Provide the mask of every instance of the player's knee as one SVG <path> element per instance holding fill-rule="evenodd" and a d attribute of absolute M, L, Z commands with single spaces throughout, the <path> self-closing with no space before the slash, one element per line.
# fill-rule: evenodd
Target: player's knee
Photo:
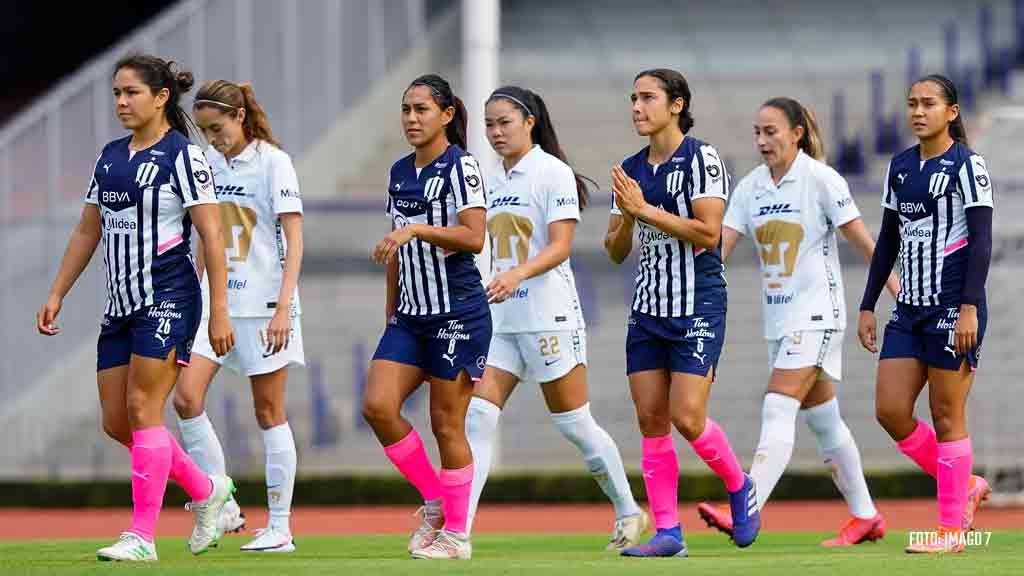
<path fill-rule="evenodd" d="M 110 438 L 126 446 L 129 446 L 131 442 L 131 434 L 126 422 L 116 422 L 111 418 L 104 416 L 103 423 L 103 430 Z"/>
<path fill-rule="evenodd" d="M 431 426 L 433 434 L 438 443 L 443 445 L 456 440 L 465 435 L 465 428 L 464 423 L 458 421 L 453 411 L 441 409 L 431 409 Z"/>
<path fill-rule="evenodd" d="M 285 423 L 286 420 L 284 407 L 275 405 L 274 403 L 257 400 L 255 404 L 255 415 L 257 422 L 261 429 L 266 430 Z"/>
<path fill-rule="evenodd" d="M 364 399 L 362 407 L 362 414 L 364 419 L 373 427 L 385 424 L 398 418 L 401 409 L 385 399 L 366 396 Z"/>
<path fill-rule="evenodd" d="M 197 417 L 204 411 L 203 400 L 199 395 L 186 391 L 180 387 L 176 387 L 172 401 L 175 411 L 180 418 L 185 419 Z"/>
<path fill-rule="evenodd" d="M 666 411 L 654 409 L 645 409 L 637 406 L 637 415 L 639 427 L 643 436 L 648 437 L 662 436 L 670 432 L 671 421 Z"/>
<path fill-rule="evenodd" d="M 904 407 L 884 404 L 876 404 L 876 419 L 881 426 L 888 432 L 891 437 L 896 437 L 900 436 L 899 431 L 913 423 L 912 411 L 908 412 Z"/>
<path fill-rule="evenodd" d="M 686 439 L 691 441 L 700 436 L 704 429 L 706 421 L 706 418 L 703 412 L 698 413 L 696 410 L 682 410 L 672 415 L 672 423 L 676 428 Z"/>

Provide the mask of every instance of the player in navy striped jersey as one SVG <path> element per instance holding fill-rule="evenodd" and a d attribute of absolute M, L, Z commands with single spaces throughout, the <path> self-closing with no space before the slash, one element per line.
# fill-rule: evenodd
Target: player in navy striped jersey
<path fill-rule="evenodd" d="M 743 548 L 755 540 L 760 524 L 753 481 L 745 475 L 722 429 L 706 415 L 706 406 L 725 335 L 726 285 L 719 249 L 729 178 L 715 148 L 687 134 L 693 125 L 691 92 L 685 78 L 675 70 L 655 69 L 642 72 L 634 79 L 632 115 L 637 134 L 648 137 L 650 145 L 612 169 L 612 185 L 615 196 L 605 246 L 612 260 L 621 264 L 632 250 L 634 229 L 639 227 L 640 259 L 627 336 L 626 369 L 643 439 L 643 475 L 657 530 L 650 543 L 623 550 L 627 556 L 686 556 L 676 503 L 679 469 L 671 433 L 673 424 L 710 468 L 722 478 L 730 495 L 734 541 Z"/>
<path fill-rule="evenodd" d="M 930 75 L 913 84 L 907 99 L 909 125 L 920 143 L 894 157 L 887 170 L 883 192 L 883 221 L 862 302 L 858 332 L 863 347 L 878 353 L 874 308 L 885 278 L 898 260 L 901 289 L 881 346 L 876 393 L 877 419 L 905 453 L 937 481 L 940 540 L 907 547 L 907 552 L 931 553 L 963 551 L 962 531 L 970 529 L 974 514 L 990 491 L 985 479 L 971 475 L 973 453 L 966 425 L 967 396 L 972 385 L 987 321 L 985 282 L 990 261 L 993 200 L 992 183 L 983 158 L 968 147 L 955 86 L 944 76 Z M 927 382 L 934 429 L 914 416 L 914 403 Z"/>
<path fill-rule="evenodd" d="M 198 279 L 190 255 L 190 233 L 193 223 L 203 238 L 213 291 L 209 338 L 218 354 L 227 353 L 233 345 L 233 334 L 227 315 L 224 249 L 212 175 L 201 150 L 187 139 L 191 122 L 178 103 L 180 95 L 191 88 L 193 76 L 156 57 L 141 55 L 124 58 L 115 65 L 113 92 L 119 121 L 133 134 L 106 144 L 96 164 L 80 220 L 70 240 L 47 302 L 37 316 L 38 331 L 49 336 L 60 332 L 54 322 L 64 299 L 102 240 L 108 297 L 98 343 L 97 378 L 105 432 L 131 450 L 133 514 L 132 527 L 113 545 L 97 551 L 99 560 L 155 561 L 154 531 L 168 477 L 174 478 L 192 498 L 196 524 L 188 545 L 194 554 L 202 553 L 220 537 L 216 520 L 234 488 L 228 476 L 206 475 L 187 455 L 163 425 L 164 404 L 182 365 L 187 365 L 202 306 Z"/>
<path fill-rule="evenodd" d="M 483 249 L 485 234 L 485 189 L 476 160 L 465 151 L 466 111 L 446 81 L 435 74 L 416 78 L 403 94 L 401 118 L 406 139 L 416 150 L 391 166 L 386 210 L 392 222 L 392 231 L 374 249 L 373 260 L 387 266 L 386 328 L 371 363 L 362 412 L 385 449 L 386 455 L 423 496 L 422 523 L 408 543 L 413 558 L 466 559 L 472 555 L 466 526 L 474 464 L 465 433 L 465 418 L 473 387 L 485 368 L 492 327 L 487 299 L 473 255 Z M 425 379 L 429 380 L 431 424 L 442 457 L 440 474 L 432 467 L 417 433 L 399 412 L 404 401 Z"/>

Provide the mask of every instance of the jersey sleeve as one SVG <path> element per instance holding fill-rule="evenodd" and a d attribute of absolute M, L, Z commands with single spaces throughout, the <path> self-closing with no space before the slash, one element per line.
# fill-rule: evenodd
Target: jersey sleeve
<path fill-rule="evenodd" d="M 991 179 L 983 157 L 977 154 L 972 154 L 968 160 L 963 165 L 958 176 L 960 189 L 963 195 L 965 209 L 982 206 L 993 207 L 993 192 Z"/>
<path fill-rule="evenodd" d="M 702 145 L 698 154 L 695 155 L 691 168 L 692 179 L 691 200 L 697 200 L 705 198 L 718 198 L 728 200 L 728 178 L 724 165 L 720 159 L 718 152 L 711 145 Z"/>
<path fill-rule="evenodd" d="M 826 167 L 821 173 L 820 200 L 825 217 L 836 227 L 842 226 L 860 217 L 860 213 L 851 195 L 848 184 L 844 178 L 837 172 Z"/>
<path fill-rule="evenodd" d="M 290 157 L 283 152 L 275 150 L 269 166 L 269 186 L 274 210 L 276 214 L 287 213 L 302 213 L 303 209 L 297 175 Z"/>
<path fill-rule="evenodd" d="M 84 200 L 85 203 L 97 205 L 99 204 L 99 188 L 97 174 L 98 176 L 98 170 L 102 156 L 102 153 L 101 156 L 97 158 L 94 168 L 86 193 Z"/>
<path fill-rule="evenodd" d="M 617 205 L 615 198 L 614 189 L 611 192 L 611 204 L 610 213 L 611 215 L 620 216 L 623 214 L 621 210 Z M 621 162 L 620 167 L 626 172 L 627 176 L 632 177 L 627 166 L 627 161 Z"/>
<path fill-rule="evenodd" d="M 572 169 L 565 165 L 558 165 L 551 168 L 545 179 L 546 197 L 544 220 L 547 224 L 561 220 L 580 220 L 580 213 L 576 181 Z"/>
<path fill-rule="evenodd" d="M 457 165 L 453 167 L 451 174 L 452 189 L 457 213 L 470 208 L 486 208 L 486 197 L 481 172 L 477 160 L 468 154 L 459 158 Z"/>
<path fill-rule="evenodd" d="M 214 204 L 218 202 L 216 197 L 213 176 L 202 150 L 197 145 L 189 144 L 184 148 L 180 150 L 175 161 L 175 178 L 179 194 L 185 208 L 201 204 Z"/>
<path fill-rule="evenodd" d="M 896 195 L 892 188 L 891 177 L 892 177 L 891 172 L 892 165 L 891 160 L 887 167 L 883 181 L 883 187 L 881 204 L 883 208 L 886 208 L 898 212 Z"/>
<path fill-rule="evenodd" d="M 749 217 L 750 213 L 748 205 L 749 192 L 751 191 L 750 178 L 744 178 L 737 185 L 731 196 L 727 209 L 723 218 L 723 225 L 735 230 L 743 235 L 749 235 Z"/>

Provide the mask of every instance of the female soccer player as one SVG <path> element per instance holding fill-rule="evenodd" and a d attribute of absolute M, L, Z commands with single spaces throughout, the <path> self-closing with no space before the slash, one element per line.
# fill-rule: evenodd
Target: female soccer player
<path fill-rule="evenodd" d="M 770 342 L 769 357 L 771 375 L 763 402 L 761 432 L 750 473 L 758 488 L 757 508 L 762 509 L 791 458 L 795 437 L 795 421 L 799 411 L 816 438 L 821 455 L 833 467 L 835 484 L 846 499 L 852 516 L 836 537 L 822 543 L 826 546 L 850 545 L 883 538 L 887 526 L 875 507 L 865 482 L 858 447 L 840 415 L 833 382 L 841 379 L 843 333 L 846 322 L 845 302 L 836 235 L 837 228 L 870 263 L 875 243 L 866 229 L 844 179 L 825 163 L 825 153 L 813 114 L 794 99 L 774 98 L 761 105 L 754 123 L 755 143 L 764 161 L 738 183 L 724 219 L 722 253 L 727 260 L 740 238 L 749 235 L 760 255 L 764 336 Z M 731 534 L 731 517 L 719 509 L 703 502 L 697 509 L 709 525 Z M 894 297 L 898 290 L 894 276 L 888 286 Z"/>
<path fill-rule="evenodd" d="M 403 94 L 401 120 L 406 139 L 416 150 L 391 166 L 386 209 L 394 228 L 374 249 L 373 260 L 387 266 L 386 328 L 371 363 L 362 412 L 396 468 L 418 489 L 424 500 L 421 527 L 414 532 L 407 547 L 415 559 L 469 559 L 473 551 L 466 530 L 474 462 L 465 433 L 465 418 L 474 382 L 483 374 L 492 328 L 488 302 L 473 255 L 482 251 L 485 235 L 486 196 L 477 161 L 465 152 L 466 111 L 445 80 L 435 74 L 416 78 Z M 440 474 L 433 468 L 418 434 L 400 412 L 402 403 L 426 378 L 430 384 L 430 416 L 441 459 Z"/>
<path fill-rule="evenodd" d="M 488 141 L 503 160 L 488 173 L 487 186 L 490 196 L 487 225 L 492 243 L 493 280 L 488 287 L 494 330 L 483 379 L 476 385 L 467 417 L 467 433 L 474 458 L 474 475 L 469 527 L 490 469 L 494 438 L 500 412 L 521 379 L 538 381 L 557 430 L 579 449 L 588 468 L 615 507 L 616 522 L 608 549 L 620 549 L 637 544 L 648 520 L 633 498 L 616 444 L 590 413 L 586 376 L 586 340 L 583 317 L 569 260 L 576 225 L 588 196 L 587 182 L 567 165 L 546 106 L 540 95 L 520 87 L 508 86 L 497 89 L 487 100 L 485 116 Z"/>
<path fill-rule="evenodd" d="M 643 439 L 642 469 L 657 532 L 647 544 L 624 549 L 623 556 L 685 556 L 687 552 L 677 512 L 678 464 L 671 433 L 672 424 L 688 440 L 698 455 L 724 482 L 730 497 L 734 541 L 742 548 L 754 542 L 760 526 L 754 483 L 742 470 L 723 430 L 706 415 L 706 406 L 724 338 L 727 297 L 719 246 L 728 188 L 724 167 L 715 148 L 686 134 L 693 125 L 691 92 L 685 78 L 675 70 L 654 69 L 641 72 L 634 79 L 632 115 L 636 133 L 649 138 L 649 145 L 612 169 L 614 199 L 605 246 L 613 262 L 621 263 L 632 250 L 634 228 L 639 228 L 641 251 L 626 345 L 626 369 Z"/>
<path fill-rule="evenodd" d="M 206 475 L 186 454 L 163 425 L 163 408 L 182 365 L 187 365 L 202 309 L 199 282 L 190 255 L 190 233 L 193 223 L 202 237 L 211 280 L 211 308 L 208 338 L 217 355 L 227 354 L 234 339 L 227 312 L 224 249 L 212 175 L 200 149 L 188 142 L 190 120 L 179 104 L 180 95 L 192 88 L 192 75 L 157 57 L 136 54 L 120 60 L 114 68 L 113 91 L 118 119 L 132 134 L 105 145 L 97 161 L 79 222 L 72 235 L 46 302 L 37 315 L 38 332 L 52 336 L 60 332 L 55 322 L 64 298 L 87 265 L 102 238 L 108 297 L 98 341 L 97 379 L 105 432 L 131 449 L 133 514 L 132 525 L 115 543 L 96 552 L 100 560 L 157 561 L 154 533 L 169 476 L 179 483 L 190 496 L 196 524 L 189 540 L 190 551 L 199 555 L 221 537 L 216 520 L 234 489 L 231 479 L 222 474 Z"/>
<path fill-rule="evenodd" d="M 967 396 L 972 385 L 987 321 L 985 286 L 991 254 L 993 188 L 984 159 L 969 149 L 954 84 L 942 75 L 928 75 L 912 85 L 907 99 L 908 124 L 920 143 L 894 156 L 889 165 L 883 188 L 883 222 L 860 309 L 858 333 L 861 344 L 871 352 L 878 352 L 874 308 L 883 284 L 898 258 L 900 265 L 900 291 L 882 342 L 876 388 L 876 417 L 904 454 L 937 480 L 939 539 L 907 547 L 910 553 L 962 552 L 965 548 L 962 534 L 971 527 L 976 510 L 991 491 L 983 478 L 971 475 L 973 455 L 966 420 Z M 914 403 L 927 382 L 929 386 L 929 399 L 934 427 L 914 418 Z"/>
<path fill-rule="evenodd" d="M 264 440 L 269 523 L 254 540 L 240 547 L 243 551 L 290 552 L 295 549 L 288 522 L 296 469 L 296 448 L 285 410 L 285 389 L 289 364 L 304 364 L 304 358 L 297 287 L 302 257 L 302 205 L 296 174 L 291 160 L 273 136 L 271 126 L 250 85 L 218 80 L 206 83 L 198 90 L 193 107 L 196 122 L 213 149 L 206 150 L 210 166 L 216 175 L 221 219 L 227 244 L 229 311 L 237 336 L 237 346 L 219 359 L 205 335 L 205 314 L 193 350 L 193 364 L 183 372 L 173 398 L 185 449 L 207 473 L 225 474 L 224 452 L 204 408 L 207 389 L 222 364 L 251 379 L 255 412 Z M 245 522 L 234 499 L 226 505 L 219 522 L 226 531 L 239 530 Z"/>

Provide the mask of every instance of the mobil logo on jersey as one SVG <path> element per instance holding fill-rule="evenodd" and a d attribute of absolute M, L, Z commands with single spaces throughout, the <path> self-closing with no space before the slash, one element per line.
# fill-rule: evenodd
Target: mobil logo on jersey
<path fill-rule="evenodd" d="M 138 230 L 137 212 L 134 206 L 120 210 L 116 210 L 104 209 L 102 215 L 102 224 L 103 228 L 107 233 L 122 234 L 126 234 L 133 233 Z"/>

